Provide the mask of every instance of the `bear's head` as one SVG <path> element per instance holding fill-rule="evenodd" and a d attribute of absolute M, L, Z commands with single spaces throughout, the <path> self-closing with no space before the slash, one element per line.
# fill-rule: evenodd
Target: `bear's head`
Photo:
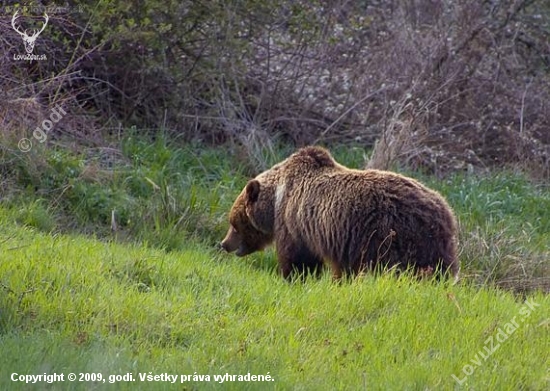
<path fill-rule="evenodd" d="M 319 147 L 305 147 L 278 164 L 249 181 L 232 206 L 229 217 L 230 227 L 220 246 L 228 252 L 236 252 L 236 256 L 244 256 L 263 249 L 273 241 L 275 226 L 275 214 L 280 213 L 284 208 L 285 193 L 300 184 L 300 180 L 316 170 L 335 167 L 338 165 L 326 149 Z"/>
<path fill-rule="evenodd" d="M 244 256 L 254 252 L 262 250 L 273 241 L 274 233 L 274 219 L 275 193 L 272 185 L 268 183 L 261 183 L 261 176 L 249 181 L 246 186 L 233 204 L 229 217 L 230 227 L 225 237 L 221 243 L 221 247 L 228 252 L 236 251 L 236 256 Z"/>

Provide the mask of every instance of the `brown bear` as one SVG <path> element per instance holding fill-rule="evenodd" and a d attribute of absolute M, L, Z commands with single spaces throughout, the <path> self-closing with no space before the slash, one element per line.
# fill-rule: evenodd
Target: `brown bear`
<path fill-rule="evenodd" d="M 242 256 L 258 251 L 275 242 L 280 270 L 284 278 L 290 278 L 294 271 L 303 272 L 313 271 L 317 273 L 323 263 L 328 264 L 336 280 L 344 274 L 353 275 L 379 267 L 411 268 L 421 275 L 437 270 L 443 274 L 449 274 L 458 279 L 459 263 L 457 256 L 457 224 L 454 214 L 442 196 L 413 179 L 389 171 L 349 169 L 337 163 L 328 151 L 320 147 L 304 147 L 278 164 L 249 181 L 234 203 L 229 215 L 230 229 L 220 245 L 227 251 Z"/>

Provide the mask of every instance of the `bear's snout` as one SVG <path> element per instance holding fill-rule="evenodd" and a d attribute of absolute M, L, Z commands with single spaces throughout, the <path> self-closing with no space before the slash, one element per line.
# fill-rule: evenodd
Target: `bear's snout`
<path fill-rule="evenodd" d="M 227 251 L 226 246 L 223 241 L 221 242 L 219 242 L 216 247 L 217 247 L 217 250 L 222 250 Z"/>
<path fill-rule="evenodd" d="M 241 245 L 242 240 L 241 239 L 234 228 L 232 227 L 231 226 L 227 234 L 220 244 L 220 247 L 226 251 L 226 252 L 231 253 L 237 250 L 238 250 Z"/>
<path fill-rule="evenodd" d="M 233 252 L 237 248 L 233 248 L 228 241 L 225 240 L 219 243 L 219 248 L 224 250 L 229 253 Z"/>
<path fill-rule="evenodd" d="M 245 247 L 244 244 L 242 244 L 235 246 L 225 241 L 222 241 L 219 245 L 219 247 L 229 253 L 235 252 L 235 255 L 241 257 L 250 253 Z"/>

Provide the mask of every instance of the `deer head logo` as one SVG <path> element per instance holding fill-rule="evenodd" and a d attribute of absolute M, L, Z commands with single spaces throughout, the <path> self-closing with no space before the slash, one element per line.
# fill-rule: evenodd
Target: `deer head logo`
<path fill-rule="evenodd" d="M 14 30 L 22 36 L 24 43 L 26 52 L 29 54 L 32 54 L 35 44 L 36 40 L 41 32 L 45 29 L 49 19 L 48 15 L 45 12 L 44 17 L 45 21 L 43 26 L 39 31 L 34 29 L 32 35 L 28 35 L 26 30 L 23 32 L 16 27 L 15 23 L 17 19 L 18 11 L 16 11 L 12 19 L 12 26 Z"/>

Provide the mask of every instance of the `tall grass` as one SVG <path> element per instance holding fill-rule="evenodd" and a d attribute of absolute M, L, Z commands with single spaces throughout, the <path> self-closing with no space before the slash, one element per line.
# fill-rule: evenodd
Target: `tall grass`
<path fill-rule="evenodd" d="M 461 252 L 460 256 L 466 274 L 482 284 L 490 282 L 494 282 L 503 287 L 524 291 L 540 288 L 550 292 L 550 191 L 548 184 L 534 184 L 521 174 L 510 172 L 502 172 L 480 177 L 457 175 L 441 183 L 440 188 L 456 211 L 460 221 L 461 243 Z"/>
<path fill-rule="evenodd" d="M 212 246 L 222 238 L 227 228 L 227 212 L 248 178 L 263 170 L 251 164 L 245 151 L 236 144 L 222 148 L 208 148 L 199 144 L 175 145 L 160 135 L 153 140 L 133 135 L 120 142 L 119 148 L 70 153 L 65 149 L 42 149 L 27 155 L 19 155 L 9 165 L 9 179 L 16 183 L 3 191 L 3 202 L 13 213 L 17 222 L 47 232 L 82 232 L 102 238 L 137 242 L 169 251 L 186 249 L 190 242 L 201 242 Z M 413 172 L 407 173 L 420 179 L 443 194 L 455 210 L 460 223 L 460 255 L 464 277 L 480 284 L 494 283 L 518 291 L 537 289 L 550 290 L 550 248 L 550 192 L 547 184 L 533 183 L 520 173 L 502 171 L 480 176 L 456 173 L 443 180 Z M 338 161 L 350 167 L 363 168 L 368 152 L 360 147 L 347 145 L 331 147 Z M 260 166 L 269 167 L 287 156 L 292 150 L 280 146 L 257 151 L 263 162 Z"/>

